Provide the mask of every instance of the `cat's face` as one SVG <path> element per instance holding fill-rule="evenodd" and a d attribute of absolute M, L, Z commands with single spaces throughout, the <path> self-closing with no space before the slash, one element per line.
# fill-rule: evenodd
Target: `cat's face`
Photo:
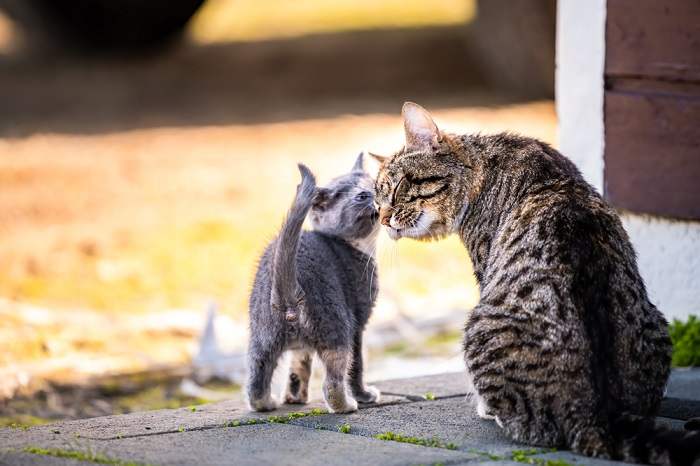
<path fill-rule="evenodd" d="M 355 241 L 367 238 L 377 233 L 379 227 L 378 213 L 374 206 L 374 193 L 373 189 L 374 181 L 363 168 L 362 154 L 361 153 L 350 172 L 334 179 L 326 186 L 318 189 L 311 211 L 310 217 L 314 230 L 338 236 L 349 241 Z"/>
<path fill-rule="evenodd" d="M 406 103 L 403 109 L 406 143 L 404 149 L 389 158 L 380 159 L 381 165 L 375 188 L 381 223 L 385 226 L 390 237 L 395 240 L 404 237 L 426 240 L 440 238 L 453 232 L 457 223 L 467 208 L 468 186 L 471 168 L 464 154 L 459 153 L 460 149 L 451 136 L 441 134 L 427 111 L 414 104 Z"/>

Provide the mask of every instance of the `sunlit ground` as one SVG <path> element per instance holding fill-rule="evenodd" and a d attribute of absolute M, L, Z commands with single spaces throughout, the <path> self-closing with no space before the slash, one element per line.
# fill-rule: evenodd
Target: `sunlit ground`
<path fill-rule="evenodd" d="M 434 0 L 429 2 L 417 0 L 336 0 L 332 1 L 318 0 L 287 1 L 283 0 L 208 0 L 190 25 L 190 34 L 195 41 L 202 43 L 229 41 L 244 41 L 299 36 L 304 34 L 395 27 L 413 27 L 462 24 L 471 19 L 475 13 L 475 2 L 471 0 Z"/>

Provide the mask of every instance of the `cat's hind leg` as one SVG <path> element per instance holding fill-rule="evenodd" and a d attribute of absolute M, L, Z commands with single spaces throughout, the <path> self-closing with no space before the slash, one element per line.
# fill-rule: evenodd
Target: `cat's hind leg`
<path fill-rule="evenodd" d="M 323 386 L 323 391 L 325 400 L 331 412 L 340 413 L 354 412 L 358 409 L 357 402 L 346 390 L 345 378 L 351 353 L 350 349 L 340 348 L 321 350 L 318 354 L 326 369 L 326 377 Z"/>
<path fill-rule="evenodd" d="M 281 353 L 278 349 L 264 348 L 256 344 L 251 344 L 248 351 L 248 365 L 247 400 L 251 410 L 260 411 L 269 411 L 273 410 L 278 406 L 278 402 L 271 394 L 271 386 L 272 376 Z"/>
<path fill-rule="evenodd" d="M 376 387 L 370 386 L 365 386 L 363 380 L 362 338 L 362 329 L 358 329 L 353 342 L 353 349 L 351 362 L 348 373 L 349 384 L 353 395 L 356 400 L 361 403 L 377 403 L 380 399 L 380 392 Z"/>
<path fill-rule="evenodd" d="M 308 387 L 311 370 L 313 354 L 310 350 L 294 350 L 292 353 L 292 358 L 285 398 L 285 403 L 290 404 L 306 404 L 308 400 Z"/>

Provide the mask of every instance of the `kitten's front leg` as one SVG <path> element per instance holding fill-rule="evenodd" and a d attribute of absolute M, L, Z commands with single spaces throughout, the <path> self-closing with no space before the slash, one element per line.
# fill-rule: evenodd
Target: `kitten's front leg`
<path fill-rule="evenodd" d="M 363 403 L 377 403 L 380 399 L 380 392 L 376 387 L 370 386 L 365 386 L 363 380 L 362 338 L 362 329 L 358 329 L 355 336 L 353 344 L 352 361 L 348 373 L 349 383 L 353 395 L 358 402 Z"/>
<path fill-rule="evenodd" d="M 336 349 L 319 351 L 319 356 L 326 368 L 326 378 L 323 385 L 324 398 L 331 412 L 340 413 L 355 412 L 358 408 L 357 402 L 346 390 L 345 377 L 347 369 L 348 360 L 351 355 L 350 351 L 346 349 Z"/>
<path fill-rule="evenodd" d="M 285 403 L 290 404 L 306 404 L 308 400 L 308 385 L 311 372 L 312 360 L 313 356 L 311 352 L 307 350 L 296 350 L 292 352 L 292 359 L 289 377 L 285 399 Z"/>

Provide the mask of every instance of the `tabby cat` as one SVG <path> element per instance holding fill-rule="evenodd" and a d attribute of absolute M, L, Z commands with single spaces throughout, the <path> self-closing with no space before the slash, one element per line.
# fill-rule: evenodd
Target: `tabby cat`
<path fill-rule="evenodd" d="M 664 316 L 650 303 L 636 264 L 635 253 L 617 214 L 585 180 L 572 162 L 542 141 L 510 134 L 484 135 L 457 135 L 440 132 L 428 112 L 414 103 L 405 103 L 403 113 L 406 140 L 404 148 L 389 158 L 377 156 L 381 164 L 375 187 L 381 222 L 392 238 L 437 239 L 456 232 L 471 256 L 481 293 L 480 302 L 468 316 L 463 343 L 467 371 L 478 415 L 495 420 L 513 440 L 538 446 L 567 447 L 586 455 L 667 464 L 688 462 L 700 447 L 700 433 L 661 434 L 650 419 L 659 407 L 669 374 L 671 345 Z M 681 441 L 687 449 L 671 448 Z"/>

